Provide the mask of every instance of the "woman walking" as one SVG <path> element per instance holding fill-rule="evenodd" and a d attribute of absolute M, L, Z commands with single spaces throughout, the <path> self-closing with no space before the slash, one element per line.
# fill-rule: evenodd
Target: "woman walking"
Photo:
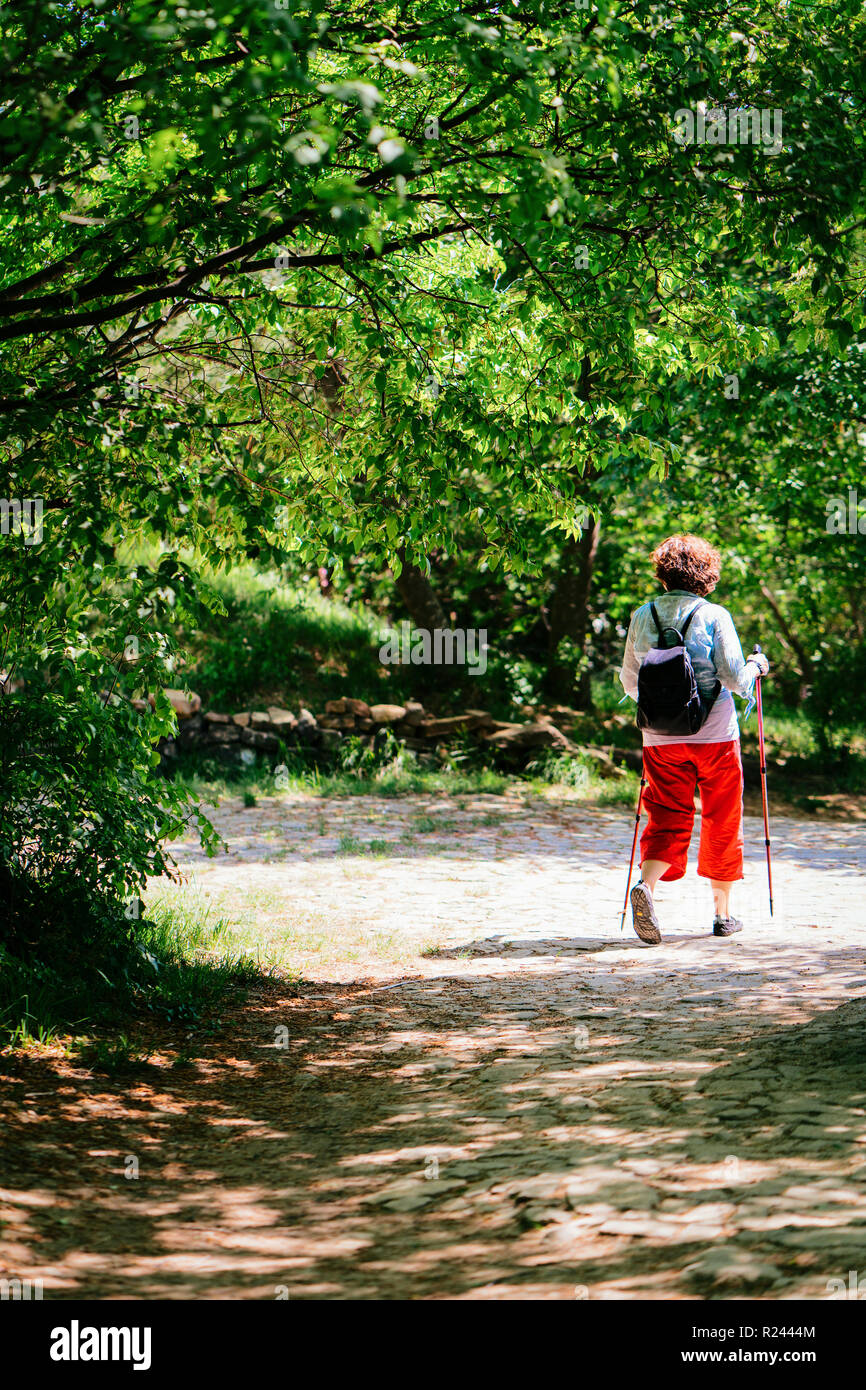
<path fill-rule="evenodd" d="M 761 652 L 745 659 L 730 613 L 722 606 L 706 602 L 721 576 L 721 556 L 708 542 L 694 535 L 676 535 L 665 540 L 651 555 L 663 593 L 633 612 L 620 678 L 627 695 L 638 701 L 638 724 L 642 729 L 647 823 L 641 838 L 641 878 L 631 891 L 632 920 L 638 937 L 647 944 L 659 944 L 662 939 L 653 896 L 658 882 L 683 878 L 694 819 L 695 786 L 700 792 L 702 819 L 697 873 L 711 881 L 714 903 L 713 935 L 727 937 L 742 930 L 742 922 L 731 915 L 730 896 L 734 883 L 743 878 L 742 775 L 738 722 L 733 693 L 748 699 L 758 676 L 766 676 L 770 666 Z"/>

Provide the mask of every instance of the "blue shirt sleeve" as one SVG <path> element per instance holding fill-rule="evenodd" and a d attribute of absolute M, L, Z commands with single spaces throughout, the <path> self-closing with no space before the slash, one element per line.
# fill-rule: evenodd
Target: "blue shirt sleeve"
<path fill-rule="evenodd" d="M 753 691 L 758 668 L 744 658 L 740 642 L 730 613 L 722 607 L 717 607 L 713 625 L 713 662 L 718 678 L 726 689 L 748 699 Z"/>
<path fill-rule="evenodd" d="M 627 637 L 623 664 L 620 673 L 620 681 L 627 695 L 636 700 L 638 693 L 638 674 L 640 663 L 635 650 L 635 637 L 638 609 L 632 615 Z"/>

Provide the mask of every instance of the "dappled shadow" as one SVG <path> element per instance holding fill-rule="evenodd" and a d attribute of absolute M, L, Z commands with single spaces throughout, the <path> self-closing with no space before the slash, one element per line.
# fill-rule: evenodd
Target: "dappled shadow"
<path fill-rule="evenodd" d="M 505 933 L 464 943 L 452 948 L 440 947 L 428 947 L 421 954 L 428 959 L 460 959 L 466 957 L 499 957 L 503 958 L 541 955 L 564 956 L 579 954 L 597 954 L 603 952 L 642 949 L 652 950 L 632 936 L 616 940 L 599 937 L 571 938 L 565 936 L 548 939 L 531 937 L 525 940 L 510 938 Z"/>
<path fill-rule="evenodd" d="M 284 907 L 326 921 L 333 970 L 367 982 L 316 981 L 301 991 L 266 983 L 215 1032 L 193 1068 L 173 1067 L 182 1038 L 153 1029 L 151 1069 L 120 1082 L 94 1076 L 62 1055 L 17 1058 L 2 1089 L 0 1262 L 7 1277 L 43 1278 L 46 1298 L 515 1298 L 826 1297 L 829 1282 L 856 1268 L 866 1234 L 866 991 L 866 955 L 851 917 L 851 883 L 866 861 L 864 830 L 786 821 L 775 830 L 780 889 L 791 900 L 790 927 L 759 920 L 764 887 L 759 825 L 747 824 L 747 932 L 729 941 L 713 939 L 693 877 L 660 893 L 664 945 L 652 949 L 617 931 L 633 821 L 629 813 L 512 803 L 505 826 L 484 821 L 491 798 L 471 799 L 449 827 L 428 800 L 398 803 L 352 804 L 352 816 L 315 804 L 291 815 L 276 801 L 228 819 L 241 847 L 206 883 L 217 900 L 222 874 L 255 905 L 257 930 L 288 931 Z M 375 860 L 356 844 L 401 833 L 411 820 L 420 850 Z M 399 938 L 409 969 L 363 954 L 367 925 Z M 263 846 L 287 857 L 279 866 L 264 865 Z"/>
<path fill-rule="evenodd" d="M 316 985 L 317 1001 L 262 990 L 192 1072 L 160 1066 L 157 1079 L 114 1085 L 62 1067 L 59 1090 L 47 1062 L 25 1061 L 5 1086 L 5 1264 L 17 1274 L 45 1278 L 45 1298 L 88 1297 L 351 1297 L 573 1297 L 576 1288 L 595 1296 L 826 1296 L 827 1279 L 845 1277 L 866 1237 L 866 1040 L 866 1007 L 858 998 L 813 1016 L 800 979 L 782 952 L 772 969 L 775 995 L 760 994 L 747 961 L 731 956 L 723 985 L 692 964 L 679 971 L 674 997 L 662 998 L 657 977 L 638 954 L 624 983 L 598 975 L 589 990 L 579 971 L 388 982 L 394 989 Z M 841 993 L 861 974 L 864 954 L 851 949 L 827 953 L 826 965 Z M 138 1158 L 139 1177 L 123 1177 L 127 1158 Z M 286 1050 L 274 1047 L 280 1027 L 288 1028 Z"/>

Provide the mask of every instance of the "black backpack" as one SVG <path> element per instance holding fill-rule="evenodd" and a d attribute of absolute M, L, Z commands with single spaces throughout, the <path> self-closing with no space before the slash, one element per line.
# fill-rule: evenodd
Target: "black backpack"
<path fill-rule="evenodd" d="M 686 736 L 698 732 L 703 725 L 721 689 L 721 683 L 717 680 L 713 694 L 708 698 L 701 695 L 685 642 L 685 636 L 694 614 L 705 602 L 701 598 L 688 614 L 681 630 L 673 627 L 663 628 L 654 603 L 649 604 L 658 632 L 659 642 L 643 659 L 638 674 L 638 702 L 636 720 L 638 727 L 671 736 Z"/>

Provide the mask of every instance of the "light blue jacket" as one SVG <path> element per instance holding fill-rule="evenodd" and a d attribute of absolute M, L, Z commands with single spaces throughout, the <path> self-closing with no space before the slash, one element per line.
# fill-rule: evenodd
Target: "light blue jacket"
<path fill-rule="evenodd" d="M 758 667 L 745 659 L 730 613 L 723 607 L 705 600 L 697 610 L 688 627 L 685 644 L 702 694 L 711 696 L 718 678 L 723 688 L 704 725 L 695 735 L 669 736 L 644 729 L 643 740 L 646 744 L 730 741 L 740 736 L 733 694 L 751 698 Z M 638 671 L 646 653 L 658 644 L 658 634 L 648 602 L 632 613 L 620 679 L 627 695 L 636 701 L 638 692 Z M 698 596 L 685 590 L 671 590 L 652 600 L 663 627 L 669 625 L 681 630 L 687 616 L 699 601 Z"/>

